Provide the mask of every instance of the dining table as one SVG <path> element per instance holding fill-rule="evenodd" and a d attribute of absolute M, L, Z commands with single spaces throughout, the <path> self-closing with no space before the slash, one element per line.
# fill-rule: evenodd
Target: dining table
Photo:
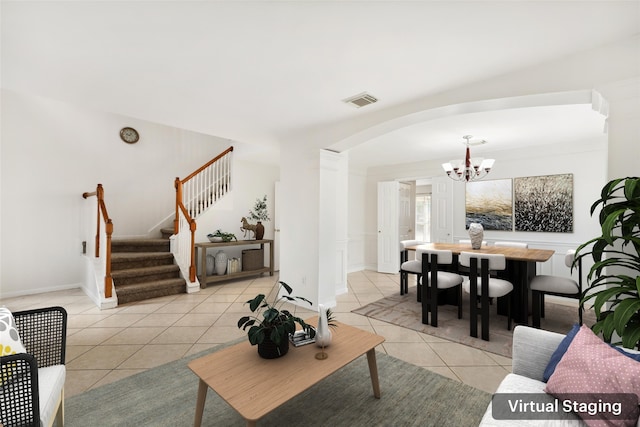
<path fill-rule="evenodd" d="M 424 244 L 406 247 L 407 251 L 414 251 L 420 248 L 438 250 L 450 250 L 453 255 L 453 270 L 460 273 L 457 257 L 462 252 L 468 252 L 490 254 L 502 254 L 506 257 L 507 267 L 503 273 L 505 278 L 513 284 L 514 289 L 511 293 L 512 313 L 513 320 L 520 324 L 527 324 L 530 311 L 529 300 L 529 282 L 536 274 L 536 263 L 548 261 L 554 254 L 555 250 L 514 247 L 482 245 L 480 249 L 473 249 L 469 243 L 422 243 Z M 504 314 L 507 310 L 501 303 L 498 307 L 499 313 Z"/>

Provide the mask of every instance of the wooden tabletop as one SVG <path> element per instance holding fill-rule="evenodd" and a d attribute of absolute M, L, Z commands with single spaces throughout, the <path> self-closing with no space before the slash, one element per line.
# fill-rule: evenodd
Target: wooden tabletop
<path fill-rule="evenodd" d="M 257 420 L 289 400 L 383 342 L 384 337 L 353 327 L 335 321 L 339 326 L 332 330 L 333 337 L 331 345 L 325 348 L 328 358 L 323 360 L 316 359 L 314 355 L 322 350 L 314 344 L 297 347 L 290 345 L 287 355 L 274 359 L 264 359 L 258 355 L 256 346 L 251 346 L 248 340 L 190 362 L 188 366 L 195 374 L 247 420 Z M 317 317 L 305 321 L 315 326 Z"/>
<path fill-rule="evenodd" d="M 458 254 L 463 251 L 468 252 L 492 254 L 504 254 L 508 260 L 531 262 L 544 262 L 550 259 L 555 250 L 508 247 L 486 246 L 482 246 L 479 250 L 472 249 L 470 244 L 450 243 L 426 243 L 426 244 L 408 247 L 407 250 L 415 250 L 418 248 L 422 248 L 440 250 L 451 250 L 454 254 Z"/>

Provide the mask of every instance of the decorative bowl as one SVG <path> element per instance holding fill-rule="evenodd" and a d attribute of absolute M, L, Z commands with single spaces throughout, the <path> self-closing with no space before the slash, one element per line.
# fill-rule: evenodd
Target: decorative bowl
<path fill-rule="evenodd" d="M 224 241 L 223 240 L 223 238 L 219 236 L 207 236 L 210 242 L 215 243 Z"/>

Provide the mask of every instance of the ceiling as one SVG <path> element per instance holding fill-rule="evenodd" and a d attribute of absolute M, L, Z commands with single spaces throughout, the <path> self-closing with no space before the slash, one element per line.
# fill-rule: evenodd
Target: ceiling
<path fill-rule="evenodd" d="M 92 109 L 124 115 L 230 139 L 248 158 L 277 159 L 278 142 L 294 134 L 355 120 L 447 90 L 491 78 L 630 37 L 640 32 L 640 2 L 636 1 L 382 1 L 162 1 L 2 1 L 2 88 L 65 101 Z M 423 157 L 460 157 L 462 135 L 469 134 L 490 141 L 483 149 L 497 150 L 549 141 L 551 135 L 559 141 L 559 135 L 573 140 L 601 135 L 602 122 L 592 110 L 583 105 L 483 112 L 438 119 L 385 134 L 351 150 L 350 158 L 360 166 L 416 161 Z M 358 109 L 341 101 L 364 91 L 374 95 L 380 102 Z"/>

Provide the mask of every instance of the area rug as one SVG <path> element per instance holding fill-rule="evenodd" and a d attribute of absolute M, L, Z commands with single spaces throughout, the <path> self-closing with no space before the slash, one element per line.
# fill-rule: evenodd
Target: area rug
<path fill-rule="evenodd" d="M 377 356 L 381 393 L 381 399 L 374 399 L 366 356 L 361 357 L 270 413 L 257 422 L 259 426 L 467 426 L 478 424 L 491 398 L 490 394 L 379 352 Z M 213 351 L 208 350 L 195 356 L 184 358 L 69 398 L 65 403 L 65 424 L 69 427 L 106 426 L 193 426 L 198 379 L 186 365 L 191 360 Z M 243 426 L 247 423 L 212 390 L 208 389 L 202 426 Z M 273 372 L 273 381 L 278 381 L 278 372 Z"/>
<path fill-rule="evenodd" d="M 416 287 L 411 287 L 408 294 L 386 297 L 354 310 L 352 312 L 375 319 L 462 344 L 507 357 L 511 357 L 512 332 L 507 329 L 507 316 L 498 315 L 495 305 L 490 307 L 490 342 L 469 336 L 470 328 L 468 294 L 463 293 L 463 319 L 457 319 L 457 306 L 451 305 L 440 305 L 438 309 L 438 328 L 423 324 L 421 314 L 421 303 L 416 302 Z M 578 315 L 577 308 L 550 302 L 547 297 L 545 304 L 545 316 L 541 322 L 542 329 L 548 330 L 565 334 L 570 330 L 573 324 L 578 322 Z M 583 317 L 584 323 L 590 326 L 595 323 L 595 315 L 591 312 L 584 312 Z M 478 333 L 480 337 L 480 320 L 478 326 Z"/>

